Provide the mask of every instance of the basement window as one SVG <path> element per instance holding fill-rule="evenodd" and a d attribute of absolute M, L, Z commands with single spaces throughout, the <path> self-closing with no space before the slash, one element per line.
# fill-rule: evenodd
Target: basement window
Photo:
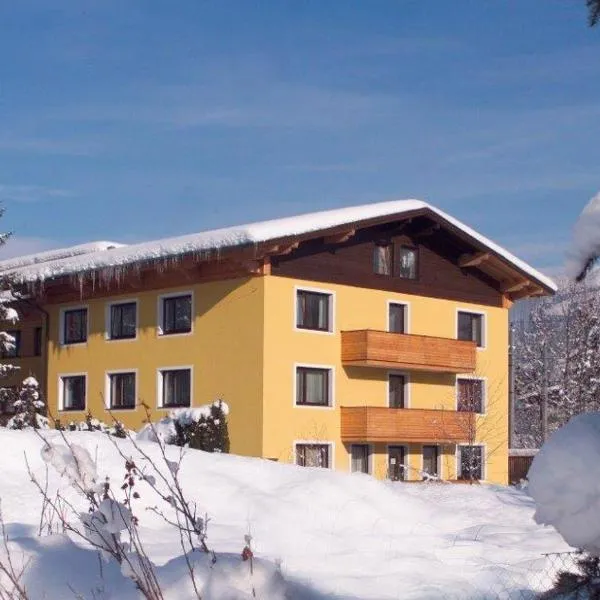
<path fill-rule="evenodd" d="M 301 443 L 296 445 L 296 464 L 300 466 L 311 467 L 330 468 L 330 444 L 309 444 Z"/>

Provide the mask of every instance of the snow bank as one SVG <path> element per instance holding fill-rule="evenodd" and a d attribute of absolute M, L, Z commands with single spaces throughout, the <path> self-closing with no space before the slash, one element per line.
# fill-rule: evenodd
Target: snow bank
<path fill-rule="evenodd" d="M 574 227 L 572 245 L 568 253 L 567 268 L 567 274 L 572 278 L 577 278 L 591 267 L 594 257 L 600 256 L 600 192 L 592 198 L 583 210 Z"/>
<path fill-rule="evenodd" d="M 580 414 L 573 418 L 563 427 L 553 434 L 536 456 L 529 472 L 529 492 L 536 502 L 535 519 L 537 523 L 554 526 L 570 545 L 600 556 L 600 413 Z"/>
<path fill-rule="evenodd" d="M 206 565 L 204 554 L 196 558 L 204 600 L 248 600 L 249 563 L 240 560 L 246 534 L 252 534 L 257 599 L 279 600 L 283 584 L 289 600 L 358 599 L 379 600 L 488 597 L 493 589 L 527 590 L 538 581 L 547 566 L 541 554 L 569 549 L 554 529 L 537 526 L 533 521 L 534 501 L 519 490 L 489 486 L 425 485 L 379 482 L 370 477 L 280 464 L 266 460 L 185 450 L 179 476 L 186 494 L 198 503 L 198 514 L 208 514 L 208 545 L 217 551 L 217 566 Z M 97 553 L 64 535 L 37 538 L 40 502 L 24 468 L 23 453 L 27 454 L 33 472 L 43 481 L 47 470 L 39 452 L 43 443 L 35 433 L 0 430 L 3 461 L 0 494 L 4 514 L 17 555 L 31 560 L 24 579 L 31 600 L 73 598 L 69 584 L 83 597 L 92 597 L 91 589 L 105 591 L 97 599 L 138 600 L 139 596 L 129 579 L 111 561 L 99 571 Z M 191 598 L 186 562 L 180 555 L 180 541 L 174 530 L 149 509 L 158 503 L 147 483 L 135 485 L 142 498 L 133 502 L 132 511 L 140 519 L 139 532 L 155 565 L 167 600 Z M 120 486 L 124 470 L 123 458 L 104 433 L 65 432 L 71 444 L 84 449 L 98 467 L 87 476 L 102 482 L 107 475 Z M 62 480 L 50 470 L 49 495 L 59 488 L 68 501 L 81 504 L 81 497 L 67 480 Z M 140 468 L 145 464 L 128 440 L 113 439 L 125 456 L 131 456 Z M 144 451 L 158 463 L 161 454 L 157 444 L 141 442 Z M 63 444 L 59 432 L 43 432 L 53 444 Z M 177 461 L 180 448 L 166 447 L 168 458 Z"/>
<path fill-rule="evenodd" d="M 38 264 L 24 263 L 10 268 L 5 266 L 6 273 L 20 283 L 33 283 L 56 277 L 119 268 L 158 259 L 173 260 L 184 254 L 193 254 L 206 257 L 216 255 L 224 248 L 246 246 L 312 232 L 381 217 L 404 214 L 417 210 L 426 209 L 460 230 L 475 241 L 500 255 L 507 261 L 551 289 L 557 290 L 554 282 L 506 250 L 458 220 L 423 201 L 411 199 L 385 202 L 325 211 L 208 231 L 121 247 L 106 251 L 92 252 L 51 260 L 46 260 Z"/>

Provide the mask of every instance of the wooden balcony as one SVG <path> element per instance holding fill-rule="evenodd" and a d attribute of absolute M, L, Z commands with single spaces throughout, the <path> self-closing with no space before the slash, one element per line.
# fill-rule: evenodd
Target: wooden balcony
<path fill-rule="evenodd" d="M 408 334 L 403 334 L 372 330 L 342 331 L 342 363 L 346 366 L 353 366 L 413 370 L 446 373 L 473 373 L 476 368 L 476 342 Z"/>
<path fill-rule="evenodd" d="M 446 410 L 424 409 L 399 409 L 383 407 L 341 407 L 341 439 L 345 442 L 412 442 L 433 444 L 448 443 L 466 443 L 473 439 L 475 424 L 475 413 Z"/>

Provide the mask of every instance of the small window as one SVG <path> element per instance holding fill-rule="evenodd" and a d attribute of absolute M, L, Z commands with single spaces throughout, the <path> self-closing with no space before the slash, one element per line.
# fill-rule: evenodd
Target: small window
<path fill-rule="evenodd" d="M 484 411 L 484 381 L 480 379 L 457 379 L 457 411 L 483 413 Z"/>
<path fill-rule="evenodd" d="M 162 333 L 166 335 L 171 334 L 187 333 L 191 331 L 192 319 L 192 298 L 191 294 L 186 294 L 178 296 L 168 297 L 162 299 Z"/>
<path fill-rule="evenodd" d="M 110 391 L 110 409 L 131 409 L 135 408 L 136 400 L 135 396 L 136 392 L 136 376 L 134 372 L 128 373 L 115 373 L 109 375 Z"/>
<path fill-rule="evenodd" d="M 406 378 L 404 375 L 390 374 L 388 381 L 388 393 L 389 397 L 388 399 L 389 407 L 402 409 L 406 408 L 405 387 L 406 389 Z"/>
<path fill-rule="evenodd" d="M 400 278 L 414 280 L 418 278 L 418 252 L 417 248 L 405 246 L 401 246 L 398 251 L 398 275 Z"/>
<path fill-rule="evenodd" d="M 406 318 L 407 308 L 405 304 L 393 303 L 388 303 L 388 323 L 389 331 L 395 333 L 406 333 Z"/>
<path fill-rule="evenodd" d="M 0 352 L 0 358 L 16 358 L 20 356 L 21 344 L 21 330 L 8 330 L 4 333 L 7 335 L 3 338 L 2 350 Z"/>
<path fill-rule="evenodd" d="M 321 406 L 330 406 L 330 369 L 313 368 L 305 367 L 297 367 L 296 374 L 296 405 Z"/>
<path fill-rule="evenodd" d="M 330 448 L 328 444 L 296 444 L 296 464 L 300 466 L 311 467 L 330 468 Z"/>
<path fill-rule="evenodd" d="M 358 472 L 368 474 L 369 472 L 369 456 L 370 454 L 368 445 L 359 444 L 351 446 L 351 472 Z"/>
<path fill-rule="evenodd" d="M 391 276 L 393 272 L 393 244 L 378 244 L 374 246 L 373 259 L 373 269 L 375 274 Z"/>
<path fill-rule="evenodd" d="M 332 294 L 314 292 L 303 290 L 297 290 L 297 311 L 296 320 L 297 328 L 302 329 L 321 331 L 331 331 L 331 316 Z"/>
<path fill-rule="evenodd" d="M 64 344 L 70 344 L 83 343 L 87 341 L 87 308 L 81 308 L 83 309 L 65 310 L 63 317 L 64 322 L 63 337 Z"/>
<path fill-rule="evenodd" d="M 173 370 L 166 370 L 162 371 L 162 407 L 187 407 L 191 406 L 191 369 L 175 369 Z"/>
<path fill-rule="evenodd" d="M 483 332 L 484 328 L 484 318 L 482 314 L 459 311 L 458 314 L 458 325 L 457 338 L 460 340 L 475 341 L 478 347 L 483 347 L 484 343 L 484 336 Z"/>
<path fill-rule="evenodd" d="M 42 355 L 43 340 L 43 331 L 42 327 L 35 327 L 33 334 L 33 350 L 34 356 L 38 357 Z"/>
<path fill-rule="evenodd" d="M 458 480 L 475 481 L 483 480 L 483 468 L 484 454 L 482 446 L 459 446 L 458 451 Z"/>
<path fill-rule="evenodd" d="M 124 303 L 114 304 L 110 305 L 110 329 L 109 333 L 110 339 L 131 339 L 136 337 L 137 327 L 137 306 L 136 302 L 128 302 Z"/>
<path fill-rule="evenodd" d="M 76 411 L 85 410 L 86 398 L 86 379 L 85 375 L 78 375 L 76 376 L 66 376 L 61 378 L 62 390 L 62 410 L 67 411 Z"/>

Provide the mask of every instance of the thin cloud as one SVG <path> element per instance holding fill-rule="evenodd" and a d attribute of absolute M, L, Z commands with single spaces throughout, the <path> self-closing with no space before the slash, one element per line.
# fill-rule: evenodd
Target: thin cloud
<path fill-rule="evenodd" d="M 0 184 L 0 201 L 10 202 L 29 203 L 37 202 L 52 199 L 66 199 L 74 197 L 76 194 L 70 190 L 34 185 L 16 185 Z"/>

